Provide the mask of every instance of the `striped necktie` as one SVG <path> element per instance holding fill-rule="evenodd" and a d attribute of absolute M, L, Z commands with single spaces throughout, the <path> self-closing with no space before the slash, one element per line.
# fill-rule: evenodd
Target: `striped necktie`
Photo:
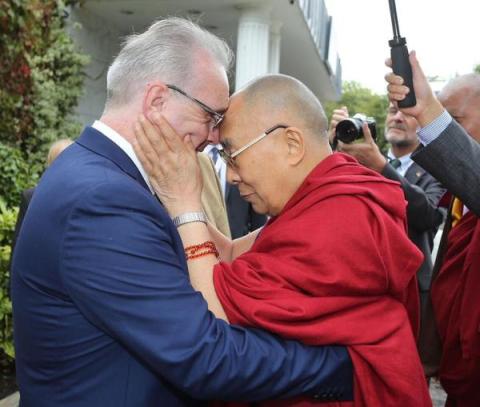
<path fill-rule="evenodd" d="M 216 147 L 212 147 L 210 151 L 210 155 L 215 165 L 217 163 L 218 157 L 219 156 L 218 149 Z"/>

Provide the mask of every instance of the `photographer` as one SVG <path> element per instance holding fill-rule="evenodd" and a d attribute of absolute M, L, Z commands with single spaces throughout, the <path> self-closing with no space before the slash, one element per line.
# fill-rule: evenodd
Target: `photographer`
<path fill-rule="evenodd" d="M 385 128 L 385 137 L 391 146 L 385 158 L 372 137 L 368 126 L 364 122 L 362 130 L 364 141 L 353 143 L 345 143 L 338 141 L 338 150 L 353 156 L 362 164 L 382 174 L 387 178 L 400 182 L 408 203 L 407 210 L 408 232 L 410 238 L 424 254 L 424 260 L 417 274 L 421 304 L 421 326 L 423 321 L 426 301 L 429 293 L 433 266 L 431 255 L 433 247 L 433 240 L 437 230 L 444 218 L 444 210 L 437 207 L 445 191 L 439 182 L 410 158 L 411 154 L 420 145 L 416 132 L 418 124 L 415 118 L 404 114 L 391 103 L 387 113 Z M 348 109 L 344 107 L 334 111 L 330 125 L 330 137 L 332 141 L 339 122 L 348 118 Z M 426 345 L 420 342 L 418 345 L 420 350 Z"/>

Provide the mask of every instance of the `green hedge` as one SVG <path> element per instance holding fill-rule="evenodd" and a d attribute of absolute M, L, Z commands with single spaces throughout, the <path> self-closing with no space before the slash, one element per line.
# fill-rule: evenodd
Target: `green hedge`
<path fill-rule="evenodd" d="M 78 0 L 0 0 L 0 84 L 0 178 L 0 346 L 8 355 L 13 356 L 11 329 L 11 307 L 8 292 L 10 245 L 22 190 L 35 185 L 44 169 L 47 151 L 53 141 L 64 137 L 76 138 L 81 126 L 70 117 L 82 92 L 85 67 L 90 60 L 76 49 L 65 28 L 69 7 L 74 7 Z"/>
<path fill-rule="evenodd" d="M 13 358 L 14 354 L 12 335 L 12 305 L 8 294 L 9 282 L 9 274 L 8 270 L 11 253 L 11 242 L 13 231 L 16 221 L 18 210 L 17 208 L 8 208 L 5 202 L 0 197 L 0 269 L 2 272 L 0 275 L 0 320 L 3 322 L 0 325 L 0 346 L 7 355 Z"/>

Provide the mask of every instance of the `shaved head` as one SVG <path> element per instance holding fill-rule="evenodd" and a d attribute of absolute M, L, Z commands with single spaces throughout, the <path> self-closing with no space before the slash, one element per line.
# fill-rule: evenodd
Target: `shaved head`
<path fill-rule="evenodd" d="M 256 212 L 272 215 L 277 215 L 309 174 L 320 162 L 332 153 L 328 140 L 327 131 L 328 123 L 321 104 L 314 94 L 302 83 L 296 79 L 285 75 L 266 75 L 252 81 L 244 88 L 232 96 L 229 107 L 220 128 L 220 141 L 230 158 L 227 176 L 230 183 L 236 184 L 242 197 L 251 203 Z"/>
<path fill-rule="evenodd" d="M 236 94 L 243 98 L 245 113 L 250 117 L 254 117 L 264 121 L 266 126 L 273 122 L 284 123 L 301 128 L 308 134 L 327 140 L 327 136 L 328 122 L 322 106 L 316 96 L 300 81 L 292 77 L 285 75 L 276 74 L 263 76 L 248 83 L 245 87 Z"/>
<path fill-rule="evenodd" d="M 438 95 L 439 100 L 445 108 L 452 116 L 467 132 L 473 138 L 480 142 L 480 112 L 480 74 L 472 73 L 457 77 L 449 82 Z"/>

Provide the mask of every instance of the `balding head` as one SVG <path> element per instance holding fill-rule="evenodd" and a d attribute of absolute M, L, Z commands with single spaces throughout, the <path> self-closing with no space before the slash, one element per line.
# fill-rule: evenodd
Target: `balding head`
<path fill-rule="evenodd" d="M 240 192 L 253 206 L 257 212 L 272 215 L 278 214 L 314 167 L 331 153 L 327 135 L 327 120 L 320 102 L 306 86 L 296 79 L 283 75 L 267 75 L 254 80 L 232 97 L 220 131 L 220 140 L 226 152 L 231 154 L 232 159 L 229 169 L 229 181 L 238 184 Z"/>
<path fill-rule="evenodd" d="M 472 73 L 457 77 L 450 81 L 442 90 L 437 97 L 448 112 L 462 125 L 469 135 L 473 137 L 478 142 L 480 142 L 480 74 Z"/>
<path fill-rule="evenodd" d="M 263 122 L 266 127 L 273 122 L 285 122 L 292 126 L 298 127 L 302 129 L 306 132 L 319 138 L 324 138 L 327 142 L 327 136 L 328 122 L 322 106 L 316 96 L 300 81 L 292 77 L 285 75 L 275 74 L 277 75 L 268 75 L 257 78 L 249 83 L 235 95 L 242 97 L 244 101 L 245 114 L 251 117 L 255 117 Z"/>

